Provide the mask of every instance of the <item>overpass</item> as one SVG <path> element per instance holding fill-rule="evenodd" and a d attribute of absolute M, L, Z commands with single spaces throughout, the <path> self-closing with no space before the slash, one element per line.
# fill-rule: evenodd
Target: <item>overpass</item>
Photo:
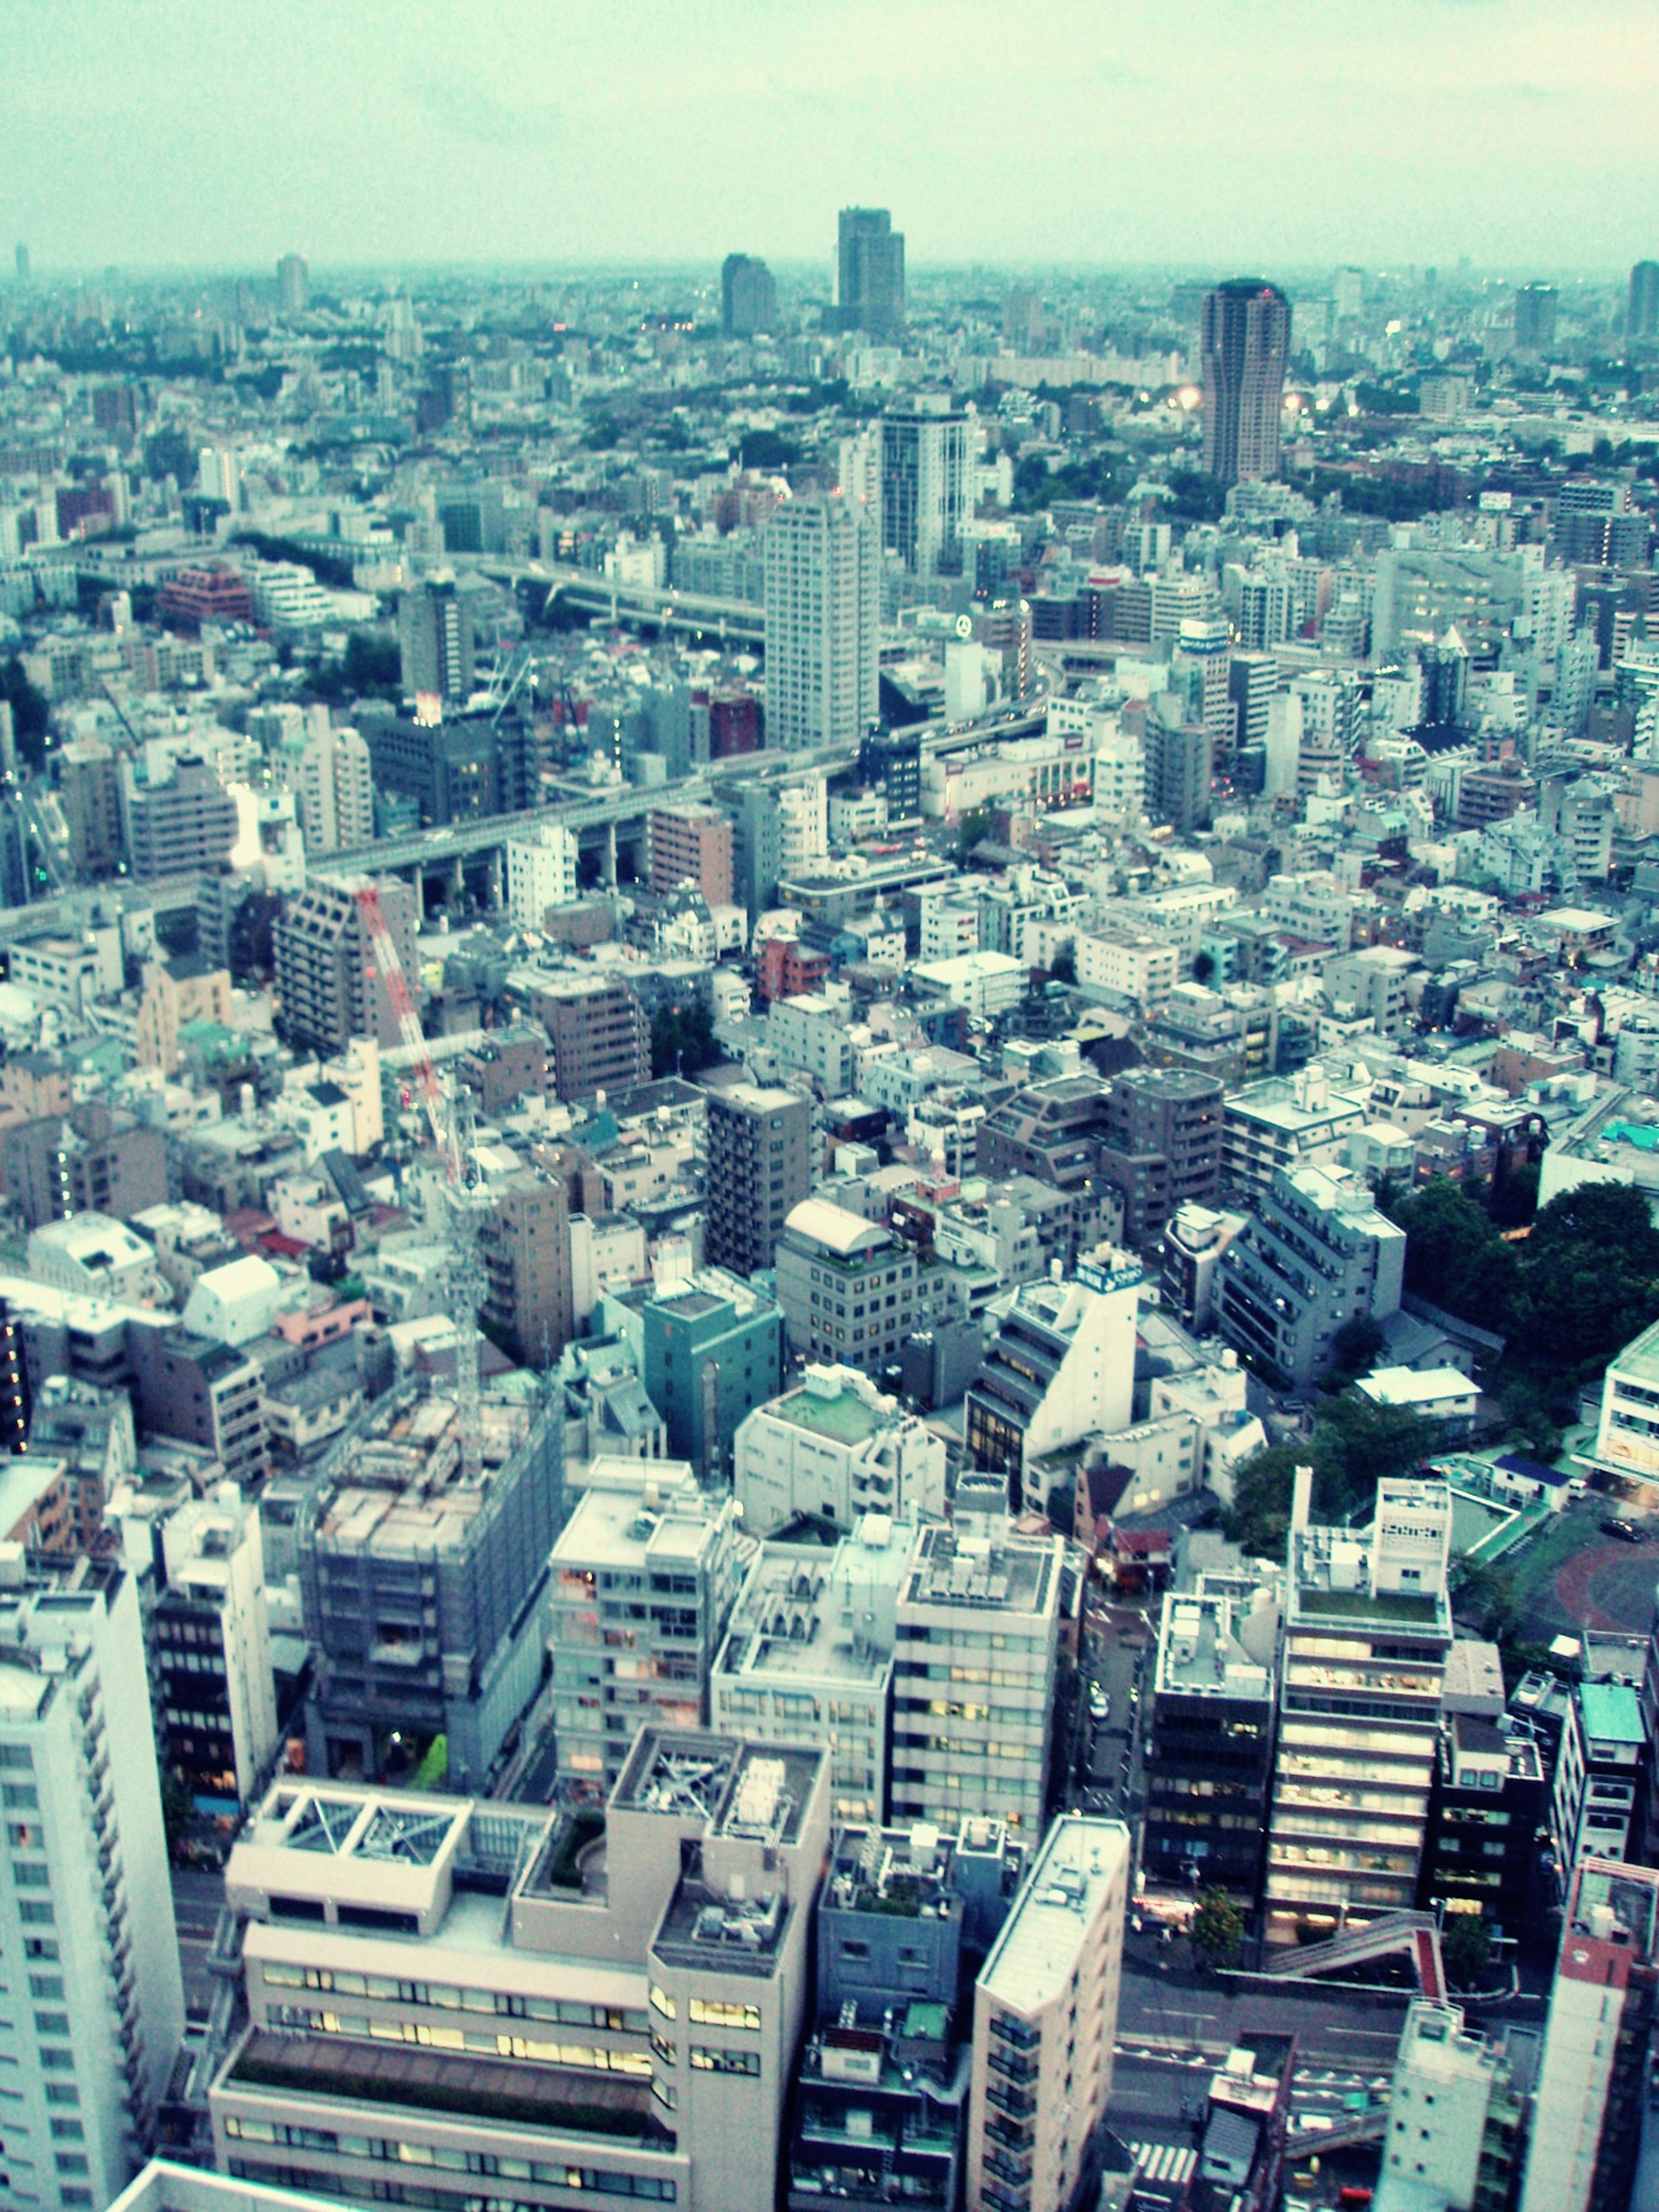
<path fill-rule="evenodd" d="M 682 632 L 695 640 L 702 638 L 764 648 L 764 609 L 752 603 L 684 592 L 673 587 L 623 584 L 591 570 L 537 560 L 524 562 L 493 556 L 471 556 L 467 564 L 492 580 L 516 586 L 524 582 L 546 587 L 545 608 L 550 609 L 556 603 L 579 612 L 602 617 L 615 626 Z"/>
<path fill-rule="evenodd" d="M 195 910 L 203 879 L 201 872 L 192 872 L 143 881 L 125 879 L 77 888 L 20 906 L 0 908 L 0 945 L 9 945 L 24 937 L 58 933 L 76 934 L 89 927 L 96 912 L 107 912 L 112 905 L 123 913 L 151 911 L 160 915 Z"/>

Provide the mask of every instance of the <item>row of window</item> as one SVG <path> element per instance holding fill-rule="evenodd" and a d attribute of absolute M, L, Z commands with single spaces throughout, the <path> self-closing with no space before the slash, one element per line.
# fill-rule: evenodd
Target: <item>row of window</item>
<path fill-rule="evenodd" d="M 480 2154 L 477 2171 L 506 2179 L 525 2179 L 567 2190 L 668 2203 L 676 2201 L 677 2184 L 672 2179 L 538 2160 L 525 2161 Z M 356 2189 L 371 2201 L 434 2208 L 435 2212 L 548 2212 L 545 2205 L 495 2195 L 489 2196 L 381 2182 L 358 2183 Z M 313 2170 L 233 2157 L 228 2162 L 231 2177 L 270 2182 L 294 2188 L 315 2188 L 318 2178 Z M 385 2139 L 343 2136 L 337 2138 L 342 2153 L 404 2163 L 422 2163 L 402 2157 L 403 2146 Z M 447 2166 L 457 2153 L 434 2153 L 430 2164 Z M 71 2192 L 61 2192 L 66 2203 Z"/>
<path fill-rule="evenodd" d="M 366 2039 L 413 2045 L 423 2048 L 562 2064 L 586 2070 L 611 2071 L 645 2078 L 651 2074 L 650 2058 L 645 2052 L 461 2028 L 316 2010 L 307 2007 L 277 2004 L 270 2007 L 270 2021 L 282 2027 Z"/>
<path fill-rule="evenodd" d="M 760 2009 L 757 2005 L 692 1996 L 688 2002 L 688 2019 L 695 2025 L 758 2032 L 762 2025 Z M 663 2017 L 672 2021 L 678 2017 L 676 1998 L 653 1983 L 649 1989 L 649 2004 Z"/>
<path fill-rule="evenodd" d="M 645 2014 L 630 2008 L 609 2008 L 376 1975 L 300 1966 L 283 1961 L 265 1961 L 261 1971 L 269 1986 L 303 1988 L 330 1993 L 553 2022 L 556 2024 L 643 2034 L 648 2025 Z"/>

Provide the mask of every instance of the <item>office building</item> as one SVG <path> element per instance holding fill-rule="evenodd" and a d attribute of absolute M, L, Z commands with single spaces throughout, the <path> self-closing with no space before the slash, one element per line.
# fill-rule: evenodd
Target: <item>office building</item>
<path fill-rule="evenodd" d="M 308 303 L 309 274 L 306 258 L 291 252 L 281 257 L 276 264 L 277 301 L 280 313 L 287 319 L 304 313 Z"/>
<path fill-rule="evenodd" d="M 877 338 L 893 339 L 902 330 L 905 306 L 904 235 L 892 230 L 890 210 L 850 207 L 839 211 L 836 321 L 842 332 L 860 332 Z"/>
<path fill-rule="evenodd" d="M 766 1537 L 805 1517 L 850 1532 L 873 1513 L 908 1521 L 945 1517 L 947 1459 L 944 1438 L 850 1365 L 809 1364 L 799 1384 L 749 1413 L 737 1431 L 733 1451 L 733 1483 L 748 1531 Z"/>
<path fill-rule="evenodd" d="M 763 531 L 766 620 L 765 707 L 768 749 L 856 745 L 878 714 L 881 540 L 877 520 L 865 510 L 836 499 L 812 496 L 786 501 L 775 511 Z"/>
<path fill-rule="evenodd" d="M 1647 1769 L 1654 1753 L 1648 1743 L 1638 1691 L 1624 1683 L 1589 1680 L 1572 1685 L 1553 1780 L 1548 1823 L 1559 1886 L 1565 1890 L 1578 1862 L 1586 1856 L 1615 1861 L 1636 1856 L 1640 1849 Z"/>
<path fill-rule="evenodd" d="M 1104 1137 L 1099 1156 L 1099 1172 L 1123 1197 L 1122 1243 L 1131 1250 L 1147 1250 L 1158 1242 L 1171 1216 L 1186 1205 L 1212 1206 L 1220 1192 L 1223 1140 L 1223 1085 L 1216 1078 L 1183 1069 L 1130 1068 L 1115 1079 L 1107 1098 Z"/>
<path fill-rule="evenodd" d="M 971 1809 L 1036 1834 L 1043 1820 L 1060 1620 L 1072 1603 L 1064 1538 L 969 1534 L 962 1527 L 925 1527 L 897 1609 L 890 1789 L 891 1819 L 953 1826 Z"/>
<path fill-rule="evenodd" d="M 209 763 L 199 756 L 153 746 L 120 758 L 118 787 L 123 841 L 131 876 L 138 882 L 223 866 L 239 836 L 237 805 Z"/>
<path fill-rule="evenodd" d="M 109 2212 L 339 2212 L 337 2203 L 277 2185 L 261 2185 L 153 2158 L 109 2207 Z"/>
<path fill-rule="evenodd" d="M 302 1515 L 298 1552 L 306 1632 L 314 1648 L 314 1674 L 307 1720 L 308 1771 L 355 1778 L 411 1780 L 432 1758 L 460 1790 L 483 1782 L 539 1681 L 546 1641 L 548 1557 L 564 1516 L 562 1412 L 503 1382 L 482 1390 L 477 1458 L 470 1464 L 456 1399 L 426 1383 L 406 1384 L 383 1396 L 332 1449 Z"/>
<path fill-rule="evenodd" d="M 1225 1340 L 1286 1388 L 1305 1389 L 1330 1370 L 1340 1332 L 1352 1320 L 1368 1317 L 1381 1323 L 1399 1310 L 1403 1287 L 1405 1235 L 1379 1211 L 1365 1178 L 1346 1170 L 1308 1167 L 1278 1172 L 1244 1231 L 1230 1243 L 1218 1264 L 1216 1322 Z"/>
<path fill-rule="evenodd" d="M 1533 2102 L 1531 2136 L 1518 2212 L 1619 2212 L 1638 2203 L 1633 2188 L 1646 2137 L 1645 2171 L 1651 2176 L 1651 2116 L 1649 2087 L 1659 1987 L 1659 1870 L 1590 1857 L 1574 1869 L 1563 1923 L 1540 2066 Z"/>
<path fill-rule="evenodd" d="M 168 1195 L 166 1139 L 162 1131 L 116 1112 L 99 1100 L 89 1100 L 63 1115 L 49 1115 L 12 1124 L 0 1139 L 6 1194 L 29 1229 L 90 1211 L 125 1222 L 145 1208 L 165 1202 Z"/>
<path fill-rule="evenodd" d="M 908 574 L 927 578 L 957 566 L 962 526 L 972 505 L 967 418 L 947 398 L 922 395 L 904 407 L 890 408 L 881 418 L 881 518 L 883 547 L 898 555 Z"/>
<path fill-rule="evenodd" d="M 1252 1906 L 1257 1895 L 1271 1784 L 1274 1701 L 1271 1641 L 1264 1650 L 1241 1600 L 1201 1593 L 1168 1594 L 1164 1597 L 1145 1760 L 1146 1801 L 1141 1844 L 1141 1870 L 1152 1882 L 1224 1888 Z M 1254 1635 L 1255 1654 L 1241 1641 L 1241 1630 Z"/>
<path fill-rule="evenodd" d="M 744 1276 L 769 1265 L 790 1212 L 811 1194 L 811 1103 L 803 1094 L 743 1083 L 708 1091 L 703 1255 L 708 1262 Z"/>
<path fill-rule="evenodd" d="M 1206 294 L 1201 313 L 1200 340 L 1204 422 L 1204 471 L 1224 484 L 1274 478 L 1279 473 L 1280 419 L 1291 328 L 1291 305 L 1282 290 L 1259 279 L 1234 279 Z"/>
<path fill-rule="evenodd" d="M 1050 1827 L 975 1984 L 965 2198 L 967 2212 L 1066 2212 L 1095 2200 L 1113 2072 L 1123 1939 L 1133 1853 L 1126 1825 L 1067 1814 Z"/>
<path fill-rule="evenodd" d="M 247 1804 L 276 1747 L 277 1726 L 259 1513 L 228 1483 L 210 1498 L 191 1498 L 180 1504 L 155 1530 L 155 1562 L 159 1571 L 149 1626 L 156 1747 L 163 1771 L 179 1775 L 200 1812 L 210 1817 L 235 1818 Z"/>
<path fill-rule="evenodd" d="M 434 696 L 441 702 L 465 703 L 474 686 L 474 647 L 471 610 L 452 579 L 435 580 L 403 593 L 398 601 L 401 685 L 405 699 Z"/>
<path fill-rule="evenodd" d="M 921 733 L 915 730 L 891 732 L 875 727 L 866 729 L 860 738 L 858 769 L 860 782 L 870 790 L 880 792 L 886 799 L 888 826 L 921 818 Z"/>
<path fill-rule="evenodd" d="M 608 975 L 574 972 L 538 980 L 529 997 L 529 1012 L 548 1032 L 554 1094 L 566 1103 L 592 1097 L 599 1091 L 617 1092 L 651 1080 L 650 1027 L 637 996 L 623 980 Z"/>
<path fill-rule="evenodd" d="M 714 1728 L 761 1741 L 822 1745 L 830 1753 L 832 1814 L 837 1822 L 880 1820 L 887 1802 L 887 1741 L 896 1631 L 896 1602 L 916 1540 L 914 1528 L 872 1510 L 830 1550 L 817 1541 L 763 1543 L 750 1567 L 709 1681 L 709 1718 Z"/>
<path fill-rule="evenodd" d="M 1396 1480 L 1380 1482 L 1370 1532 L 1308 1525 L 1310 1470 L 1297 1470 L 1291 1530 L 1278 1732 L 1263 1896 L 1268 1942 L 1295 1942 L 1299 1922 L 1322 1932 L 1415 1905 L 1439 1735 L 1443 1677 L 1452 1639 L 1447 1578 L 1451 1516 L 1449 1494 L 1443 1482 Z"/>
<path fill-rule="evenodd" d="M 252 1486 L 267 1473 L 267 1440 L 263 1413 L 261 1367 L 247 1354 L 180 1328 L 162 1327 L 129 1330 L 131 1386 L 142 1428 L 199 1447 L 234 1482 Z"/>
<path fill-rule="evenodd" d="M 1019 1285 L 988 1346 L 966 1400 L 965 1441 L 972 1466 L 1006 1477 L 1011 1510 L 1045 1510 L 1049 1481 L 1073 1471 L 1058 1461 L 1089 1437 L 1127 1428 L 1133 1417 L 1136 1319 L 1143 1270 L 1138 1263 L 1104 1247 L 1089 1259 L 1079 1261 L 1073 1280 L 1044 1280 Z"/>
<path fill-rule="evenodd" d="M 1467 2028 L 1462 2007 L 1417 1998 L 1409 2005 L 1393 2071 L 1382 2164 L 1372 2212 L 1503 2212 L 1512 2202 L 1527 2109 L 1526 2094 L 1512 2067 L 1506 2045 Z"/>
<path fill-rule="evenodd" d="M 735 1500 L 700 1489 L 688 1465 L 667 1461 L 604 1459 L 595 1462 L 552 1550 L 550 1640 L 559 1779 L 572 1797 L 607 1797 L 642 1727 L 693 1729 L 709 1722 L 709 1680 L 735 1601 L 757 1553 L 756 1544 L 743 1534 Z"/>
<path fill-rule="evenodd" d="M 518 726 L 495 721 L 486 713 L 471 715 L 460 711 L 442 719 L 418 702 L 414 711 L 398 711 L 382 702 L 359 708 L 360 729 L 368 748 L 374 791 L 381 805 L 399 798 L 412 802 L 423 825 L 438 826 L 514 810 L 526 795 L 511 788 L 511 738 Z"/>
<path fill-rule="evenodd" d="M 809 1198 L 790 1211 L 775 1255 L 777 1299 L 787 1327 L 790 1346 L 807 1358 L 880 1372 L 895 1359 L 916 1322 L 920 1266 L 915 1249 L 888 1229 L 826 1200 Z"/>
<path fill-rule="evenodd" d="M 729 818 L 716 807 L 689 804 L 654 808 L 647 819 L 648 887 L 654 895 L 664 896 L 688 881 L 696 884 L 711 908 L 732 903 L 732 828 Z"/>
<path fill-rule="evenodd" d="M 785 1322 L 774 1299 L 723 1270 L 709 1268 L 617 1298 L 607 1294 L 601 1306 L 606 1327 L 623 1326 L 638 1347 L 639 1366 L 648 1397 L 666 1421 L 668 1449 L 691 1462 L 705 1481 L 725 1479 L 736 1433 L 747 1414 L 779 1394 L 782 1381 Z"/>
<path fill-rule="evenodd" d="M 100 2212 L 131 2179 L 150 2141 L 184 2029 L 184 2002 L 155 1758 L 150 1729 L 138 1583 L 112 1561 L 76 1560 L 60 1571 L 9 1544 L 0 1547 L 0 1763 L 6 1812 L 8 1880 L 0 1889 L 0 1937 L 13 1998 L 0 2036 L 5 2063 L 4 2160 L 8 2202 L 64 2212 Z"/>
<path fill-rule="evenodd" d="M 830 1837 L 825 1754 L 691 1731 L 644 1730 L 602 1814 L 404 1792 L 386 1795 L 289 1780 L 274 1788 L 230 1856 L 226 1897 L 246 1919 L 241 1960 L 249 2022 L 210 2092 L 216 2164 L 240 2179 L 282 2181 L 352 2203 L 380 2197 L 394 2172 L 437 2212 L 465 2212 L 483 2185 L 533 2211 L 618 2197 L 677 2205 L 680 2212 L 773 2212 L 793 2065 L 807 2020 L 811 1908 Z"/>
<path fill-rule="evenodd" d="M 88 881 L 112 875 L 118 869 L 124 854 L 119 780 L 115 753 L 97 739 L 82 739 L 61 746 L 55 756 L 59 801 L 69 833 L 69 856 L 77 880 Z"/>
<path fill-rule="evenodd" d="M 721 269 L 721 332 L 727 337 L 749 337 L 778 330 L 776 283 L 764 261 L 740 252 L 726 256 Z"/>
<path fill-rule="evenodd" d="M 541 1167 L 527 1167 L 489 1182 L 489 1204 L 478 1208 L 477 1233 L 483 1273 L 483 1300 L 478 1316 L 489 1334 L 524 1366 L 544 1369 L 551 1364 L 574 1334 L 569 1205 L 565 1180 Z"/>
<path fill-rule="evenodd" d="M 508 839 L 505 846 L 507 902 L 513 921 L 520 928 L 540 932 L 546 928 L 548 909 L 574 903 L 578 893 L 578 842 L 574 833 L 561 823 L 541 824 L 533 833 Z"/>
<path fill-rule="evenodd" d="M 1423 1907 L 1440 1914 L 1477 1914 L 1496 1942 L 1516 1944 L 1552 1901 L 1544 1896 L 1540 1836 L 1549 1826 L 1550 1796 L 1540 1744 L 1516 1729 L 1505 1734 L 1489 1714 L 1449 1711 L 1443 1721 L 1424 1855 L 1420 1896 Z M 1446 1703 L 1451 1704 L 1450 1668 Z"/>
<path fill-rule="evenodd" d="M 402 1042 L 398 1016 L 356 900 L 357 891 L 371 887 L 368 878 L 317 878 L 285 903 L 272 935 L 280 1028 L 292 1048 L 331 1056 L 343 1054 L 354 1037 L 372 1037 L 382 1047 Z M 413 888 L 397 878 L 385 878 L 373 884 L 406 977 L 416 974 L 416 903 Z"/>
<path fill-rule="evenodd" d="M 1559 295 L 1554 287 L 1534 282 L 1517 288 L 1514 301 L 1514 342 L 1516 352 L 1536 355 L 1547 353 L 1555 340 Z"/>
<path fill-rule="evenodd" d="M 1659 262 L 1645 260 L 1636 263 L 1631 270 L 1626 330 L 1626 337 L 1634 339 L 1651 339 L 1659 335 Z"/>

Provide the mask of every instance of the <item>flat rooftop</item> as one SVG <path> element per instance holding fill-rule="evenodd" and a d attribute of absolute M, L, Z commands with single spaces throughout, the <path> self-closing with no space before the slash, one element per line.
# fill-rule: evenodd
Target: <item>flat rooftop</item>
<path fill-rule="evenodd" d="M 933 1527 L 923 1531 L 915 1564 L 902 1595 L 902 1603 L 975 1611 L 1046 1615 L 1055 1601 L 1056 1550 L 1052 1540 L 998 1540 L 958 1537 L 952 1529 Z"/>
<path fill-rule="evenodd" d="M 848 1382 L 841 1383 L 833 1390 L 810 1382 L 758 1409 L 769 1417 L 809 1432 L 851 1446 L 866 1441 L 883 1423 L 878 1407 Z"/>
<path fill-rule="evenodd" d="M 491 1490 L 495 1477 L 526 1443 L 532 1431 L 534 1408 L 520 1400 L 488 1395 L 480 1402 L 481 1452 L 477 1474 L 468 1475 L 462 1464 L 459 1401 L 442 1393 L 403 1390 L 342 1440 L 333 1463 L 339 1474 L 318 1516 L 318 1541 L 327 1547 L 393 1553 L 464 1545 Z"/>
<path fill-rule="evenodd" d="M 827 1753 L 814 1747 L 763 1745 L 708 1730 L 673 1731 L 642 1729 L 611 1796 L 612 1808 L 699 1820 L 718 1834 L 762 1838 L 775 1846 L 795 1842 L 805 1804 L 827 1759 Z"/>
<path fill-rule="evenodd" d="M 1130 1833 L 1125 1823 L 1066 1814 L 1054 1822 L 1031 1868 L 1028 1879 L 982 1969 L 978 1984 L 993 2000 L 1028 2014 L 1054 1999 L 1068 1983 L 1078 1951 L 1115 1883 L 1126 1893 L 1131 1856 Z"/>
<path fill-rule="evenodd" d="M 1271 1700 L 1273 1692 L 1270 1672 L 1254 1660 L 1232 1632 L 1232 1602 L 1224 1596 L 1170 1595 L 1164 1601 L 1159 1641 L 1156 1686 L 1157 1692 L 1215 1698 Z"/>

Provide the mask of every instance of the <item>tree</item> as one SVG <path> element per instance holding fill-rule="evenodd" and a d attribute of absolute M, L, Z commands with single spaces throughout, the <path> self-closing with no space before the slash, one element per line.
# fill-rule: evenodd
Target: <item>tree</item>
<path fill-rule="evenodd" d="M 1074 946 L 1069 940 L 1060 945 L 1053 956 L 1048 970 L 1050 975 L 1054 981 L 1074 985 L 1077 980 L 1075 951 Z"/>
<path fill-rule="evenodd" d="M 193 1796 L 180 1770 L 170 1766 L 161 1771 L 161 1805 L 165 1838 L 170 1859 L 176 1865 L 185 1863 L 186 1848 L 195 1826 L 196 1809 Z"/>
<path fill-rule="evenodd" d="M 1201 986 L 1208 986 L 1213 975 L 1215 965 L 1213 955 L 1206 950 L 1200 950 L 1194 957 L 1193 963 L 1193 980 Z"/>
<path fill-rule="evenodd" d="M 1189 1930 L 1193 1948 L 1212 1967 L 1236 1957 L 1242 1946 L 1246 1929 L 1243 1911 L 1226 1891 L 1212 1887 L 1201 1893 Z"/>
<path fill-rule="evenodd" d="M 15 656 L 0 665 L 0 696 L 12 708 L 14 734 L 20 759 L 36 770 L 43 765 L 50 714 L 47 699 L 27 678 L 20 659 Z"/>
<path fill-rule="evenodd" d="M 1441 1954 L 1449 1980 L 1454 1986 L 1468 1990 L 1478 1984 L 1491 1966 L 1492 1953 L 1491 1936 L 1483 1918 L 1477 1913 L 1447 1913 L 1441 1934 Z"/>
<path fill-rule="evenodd" d="M 1333 1340 L 1333 1371 L 1346 1378 L 1366 1372 L 1375 1366 L 1387 1340 L 1379 1324 L 1368 1315 L 1355 1315 L 1337 1331 Z"/>
<path fill-rule="evenodd" d="M 722 1052 L 714 1035 L 712 1011 L 702 1000 L 696 999 L 684 1007 L 660 1006 L 653 1018 L 651 1037 L 653 1079 L 676 1075 L 690 1076 L 719 1061 Z"/>
<path fill-rule="evenodd" d="M 1659 1240 L 1643 1193 L 1632 1186 L 1591 1182 L 1560 1194 L 1540 1212 L 1525 1245 L 1516 1300 L 1516 1361 L 1534 1374 L 1579 1380 L 1603 1367 L 1616 1351 L 1659 1317 Z"/>
<path fill-rule="evenodd" d="M 1438 1307 L 1485 1328 L 1503 1334 L 1510 1323 L 1518 1265 L 1514 1249 L 1504 1242 L 1484 1209 L 1465 1190 L 1445 1177 L 1437 1177 L 1407 1197 L 1388 1192 L 1392 1218 L 1407 1234 L 1406 1280 L 1408 1288 Z"/>
<path fill-rule="evenodd" d="M 991 834 L 993 824 L 993 809 L 983 805 L 974 809 L 961 817 L 958 825 L 956 858 L 959 867 L 968 866 L 975 846 Z"/>

